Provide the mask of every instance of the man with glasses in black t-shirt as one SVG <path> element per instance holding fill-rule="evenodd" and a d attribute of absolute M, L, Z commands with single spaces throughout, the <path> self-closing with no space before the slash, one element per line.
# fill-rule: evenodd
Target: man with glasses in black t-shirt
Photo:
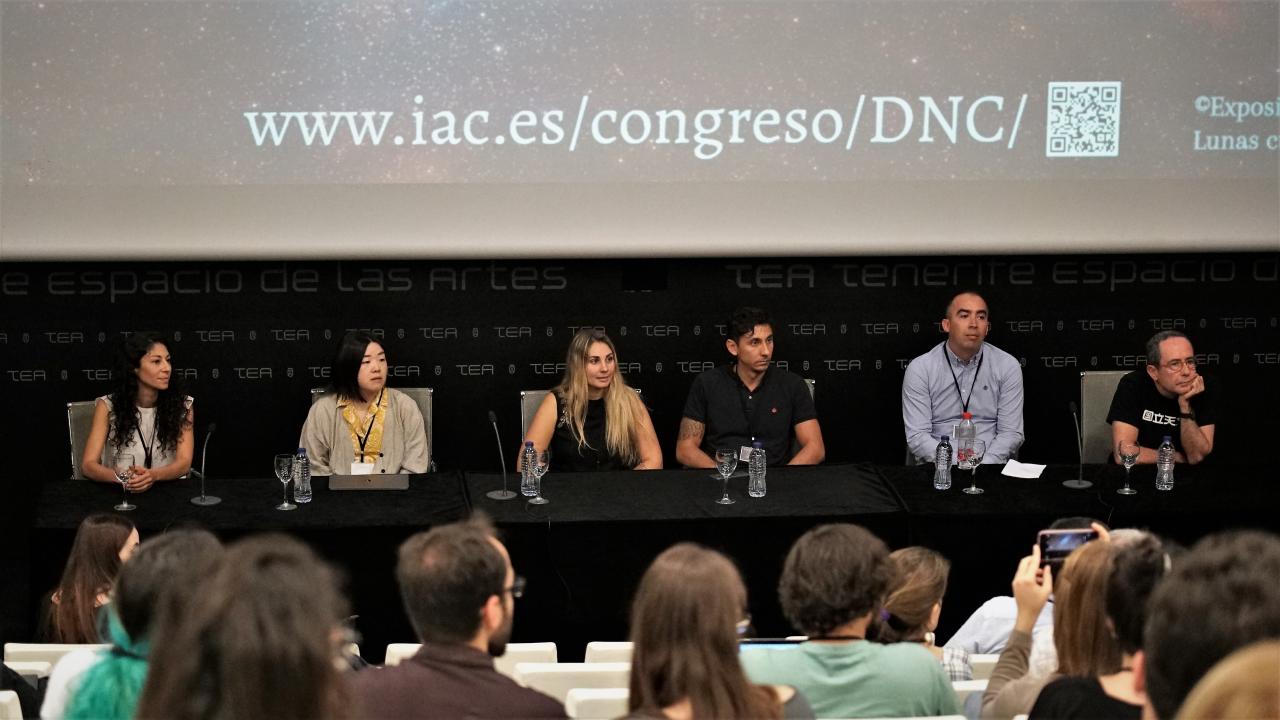
<path fill-rule="evenodd" d="M 1171 436 L 1177 462 L 1199 463 L 1213 451 L 1218 404 L 1216 386 L 1211 379 L 1198 374 L 1196 358 L 1191 343 L 1185 334 L 1177 331 L 1162 331 L 1146 342 L 1146 370 L 1136 370 L 1123 377 L 1117 386 L 1107 418 L 1112 427 L 1112 446 L 1116 461 L 1120 462 L 1118 447 L 1121 442 L 1136 442 L 1142 447 L 1137 463 L 1155 463 L 1163 435 Z"/>

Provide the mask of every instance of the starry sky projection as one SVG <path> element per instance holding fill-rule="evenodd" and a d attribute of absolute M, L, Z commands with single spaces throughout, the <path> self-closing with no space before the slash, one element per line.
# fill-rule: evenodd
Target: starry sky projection
<path fill-rule="evenodd" d="M 1280 4 L 1273 0 L 1224 2 L 887 0 L 864 1 L 618 2 L 503 0 L 497 2 L 141 1 L 7 0 L 0 4 L 0 157 L 5 185 L 191 185 L 487 182 L 829 181 L 883 179 L 1275 178 L 1276 152 L 1210 153 L 1194 151 L 1192 133 L 1280 133 L 1276 118 L 1237 122 L 1197 114 L 1193 102 L 1201 94 L 1274 101 L 1280 81 Z M 713 161 L 695 158 L 692 145 L 579 143 L 576 152 L 567 151 L 579 102 L 588 93 L 592 110 L 685 110 L 691 116 L 702 108 L 788 109 L 836 109 L 847 123 L 860 94 L 898 96 L 914 103 L 915 128 L 897 144 L 868 145 L 874 112 L 868 97 L 852 152 L 836 143 L 727 145 Z M 489 111 L 488 135 L 501 134 L 516 111 L 544 112 L 562 109 L 565 140 L 555 145 L 457 145 L 305 146 L 295 138 L 279 147 L 255 147 L 244 111 L 393 111 L 387 135 L 413 136 L 412 111 L 439 112 Z M 1119 159 L 1058 160 L 1044 158 L 1045 86 L 1051 80 L 1123 81 L 1123 104 Z M 1015 145 L 919 141 L 923 112 L 916 97 L 979 96 L 1004 95 L 1005 109 L 978 115 L 986 130 L 999 121 L 1009 133 L 1021 94 L 1030 94 Z M 727 117 L 716 137 L 729 138 Z"/>

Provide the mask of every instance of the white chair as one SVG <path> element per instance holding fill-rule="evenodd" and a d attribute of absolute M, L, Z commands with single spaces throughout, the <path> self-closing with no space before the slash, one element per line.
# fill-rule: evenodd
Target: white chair
<path fill-rule="evenodd" d="M 528 435 L 528 428 L 539 407 L 550 390 L 522 390 L 520 394 L 521 416 L 521 439 Z M 639 388 L 631 387 L 637 394 L 643 397 L 643 391 Z"/>
<path fill-rule="evenodd" d="M 562 702 L 566 702 L 569 690 L 576 688 L 625 688 L 629 686 L 630 663 L 523 663 L 516 664 L 514 679 L 521 684 L 549 695 Z"/>
<path fill-rule="evenodd" d="M 570 718 L 585 720 L 608 720 L 628 715 L 629 688 L 575 688 L 569 690 L 565 704 L 566 712 Z"/>
<path fill-rule="evenodd" d="M 22 710 L 17 693 L 13 691 L 5 690 L 7 691 L 0 691 L 0 720 L 23 720 Z"/>
<path fill-rule="evenodd" d="M 633 643 L 629 642 L 597 641 L 587 643 L 584 660 L 586 663 L 609 662 L 630 662 L 632 658 Z"/>
<path fill-rule="evenodd" d="M 1111 428 L 1106 419 L 1115 390 L 1121 378 L 1128 374 L 1127 371 L 1086 371 L 1080 373 L 1081 417 L 1084 462 L 1091 463 L 1104 462 L 1106 457 L 1112 452 L 1112 437 Z"/>
<path fill-rule="evenodd" d="M 418 406 L 423 418 L 426 438 L 429 463 L 429 471 L 435 471 L 433 448 L 433 388 L 427 387 L 401 387 L 396 389 L 412 399 Z M 311 403 L 314 404 L 328 389 L 324 387 L 311 388 Z"/>
<path fill-rule="evenodd" d="M 399 665 L 402 661 L 411 657 L 420 649 L 421 644 L 417 643 L 392 643 L 387 646 L 384 662 L 384 666 L 389 667 Z"/>
<path fill-rule="evenodd" d="M 4 662 L 7 664 L 11 662 L 46 662 L 53 666 L 65 655 L 73 651 L 84 649 L 95 650 L 105 650 L 111 647 L 106 644 L 52 644 L 6 643 L 4 647 Z"/>
<path fill-rule="evenodd" d="M 81 468 L 84 451 L 91 428 L 96 405 L 96 400 L 70 402 L 66 404 L 70 449 L 70 456 L 71 478 L 79 480 L 86 479 Z"/>
<path fill-rule="evenodd" d="M 34 686 L 39 679 L 50 676 L 52 668 L 52 663 L 45 661 L 18 661 L 5 661 L 4 665 L 25 678 L 31 679 Z"/>
<path fill-rule="evenodd" d="M 986 679 L 990 678 L 992 672 L 1000 656 L 998 653 L 996 654 L 970 654 L 970 661 L 974 680 Z"/>
<path fill-rule="evenodd" d="M 974 693 L 984 693 L 988 683 L 988 678 L 979 679 L 964 681 L 953 681 L 951 684 L 957 696 L 959 703 L 963 706 L 967 698 Z"/>
<path fill-rule="evenodd" d="M 509 643 L 503 656 L 495 658 L 495 669 L 507 676 L 514 677 L 514 666 L 520 662 L 543 663 L 556 663 L 558 655 L 556 645 L 553 641 L 542 643 Z M 415 655 L 422 646 L 418 643 L 392 643 L 387 646 L 384 662 L 384 666 L 394 666 Z"/>

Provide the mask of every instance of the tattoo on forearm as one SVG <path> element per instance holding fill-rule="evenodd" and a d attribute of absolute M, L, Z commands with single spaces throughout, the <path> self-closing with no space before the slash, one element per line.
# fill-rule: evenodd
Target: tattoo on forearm
<path fill-rule="evenodd" d="M 679 440 L 694 439 L 700 440 L 703 436 L 705 431 L 705 427 L 704 423 L 687 418 L 683 418 L 681 422 L 679 432 Z"/>

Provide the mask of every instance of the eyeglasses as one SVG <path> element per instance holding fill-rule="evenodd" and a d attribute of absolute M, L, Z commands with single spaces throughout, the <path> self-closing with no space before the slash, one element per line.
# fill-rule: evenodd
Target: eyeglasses
<path fill-rule="evenodd" d="M 515 576 L 512 585 L 503 589 L 503 593 L 510 593 L 514 599 L 518 599 L 523 596 L 527 582 L 525 578 L 521 576 Z"/>
<path fill-rule="evenodd" d="M 1190 369 L 1194 369 L 1197 364 L 1195 357 L 1189 357 L 1185 359 L 1176 359 L 1164 364 L 1164 367 L 1173 372 L 1180 372 L 1184 366 Z"/>

